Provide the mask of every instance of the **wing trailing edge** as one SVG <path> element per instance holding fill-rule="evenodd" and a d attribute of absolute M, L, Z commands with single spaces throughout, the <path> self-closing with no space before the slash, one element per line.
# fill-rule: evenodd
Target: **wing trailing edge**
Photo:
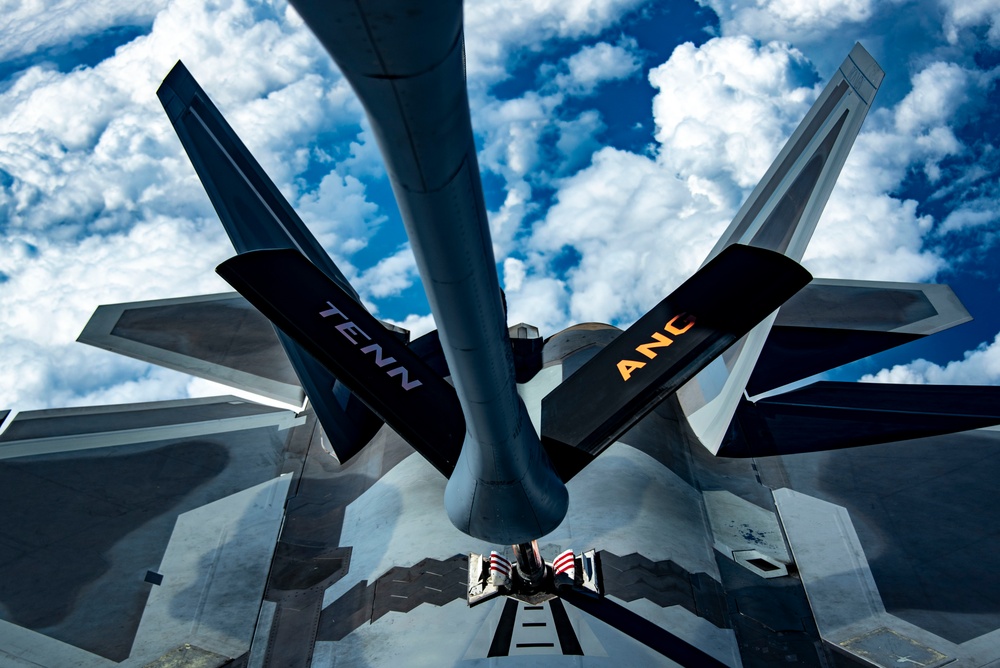
<path fill-rule="evenodd" d="M 793 391 L 752 402 L 744 399 L 718 456 L 743 458 L 816 452 L 893 442 L 971 430 L 1000 424 L 1000 387 L 861 383 L 821 381 Z"/>

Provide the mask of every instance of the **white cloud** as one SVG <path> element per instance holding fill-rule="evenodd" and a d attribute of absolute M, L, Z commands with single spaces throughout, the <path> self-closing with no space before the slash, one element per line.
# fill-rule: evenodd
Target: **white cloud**
<path fill-rule="evenodd" d="M 499 260 L 512 251 L 514 239 L 526 217 L 536 209 L 532 199 L 535 187 L 548 185 L 553 178 L 570 174 L 586 165 L 592 154 L 600 145 L 595 138 L 605 127 L 597 111 L 585 110 L 570 118 L 562 118 L 560 108 L 566 98 L 563 93 L 542 94 L 536 91 L 528 91 L 522 96 L 508 100 L 486 99 L 480 104 L 475 124 L 476 130 L 483 138 L 483 145 L 479 155 L 480 169 L 500 175 L 505 181 L 506 197 L 499 209 L 489 215 L 495 251 Z"/>
<path fill-rule="evenodd" d="M 943 28 L 945 35 L 949 42 L 954 43 L 958 42 L 960 32 L 966 29 L 984 25 L 988 25 L 987 38 L 990 44 L 994 46 L 1000 44 L 1000 8 L 994 0 L 942 0 L 941 5 L 945 10 L 945 19 L 943 23 Z"/>
<path fill-rule="evenodd" d="M 535 275 L 526 275 L 518 289 L 507 288 L 506 292 L 508 307 L 507 323 L 514 324 L 525 322 L 538 327 L 545 336 L 565 328 L 568 324 L 565 319 L 566 304 L 569 295 L 565 283 L 552 277 Z"/>
<path fill-rule="evenodd" d="M 136 224 L 128 232 L 87 238 L 77 246 L 28 235 L 4 239 L 0 248 L 0 270 L 9 277 L 0 287 L 0 340 L 0 377 L 9 380 L 0 386 L 0 405 L 25 409 L 104 402 L 121 399 L 174 398 L 185 396 L 188 377 L 160 370 L 74 341 L 99 304 L 227 291 L 228 287 L 214 272 L 214 266 L 233 252 L 216 221 L 163 218 Z"/>
<path fill-rule="evenodd" d="M 516 258 L 509 257 L 504 260 L 502 276 L 504 289 L 506 291 L 518 292 L 522 288 L 526 275 L 525 263 L 521 260 Z"/>
<path fill-rule="evenodd" d="M 876 373 L 863 376 L 860 381 L 867 382 L 921 384 L 990 385 L 1000 385 L 1000 334 L 991 342 L 982 344 L 974 350 L 966 352 L 963 359 L 950 362 L 943 366 L 921 359 L 916 360 L 908 364 L 895 366 L 890 369 L 884 369 Z"/>
<path fill-rule="evenodd" d="M 388 322 L 403 328 L 409 331 L 411 340 L 415 339 L 436 329 L 436 324 L 431 314 L 421 315 L 415 314 L 411 314 L 402 320 L 387 319 Z"/>
<path fill-rule="evenodd" d="M 167 0 L 106 0 L 100 3 L 77 2 L 73 0 L 7 0 L 0 7 L 0 60 L 31 54 L 42 48 L 55 46 L 64 48 L 78 38 L 94 35 L 110 27 L 147 24 L 152 21 L 154 16 L 167 5 Z"/>
<path fill-rule="evenodd" d="M 352 282 L 356 289 L 361 293 L 376 299 L 397 295 L 414 284 L 418 275 L 415 258 L 408 243 L 394 254 L 382 259 L 374 266 L 362 272 L 358 278 Z"/>
<path fill-rule="evenodd" d="M 912 79 L 912 89 L 894 110 L 894 126 L 899 133 L 908 136 L 924 137 L 931 128 L 942 128 L 952 119 L 957 109 L 967 100 L 970 83 L 969 73 L 957 64 L 935 61 L 916 74 Z"/>
<path fill-rule="evenodd" d="M 640 70 L 641 63 L 639 57 L 635 54 L 636 42 L 632 40 L 616 45 L 602 42 L 586 46 L 565 60 L 565 71 L 556 75 L 554 82 L 558 88 L 572 95 L 588 95 L 594 93 L 599 85 L 606 82 L 625 79 L 633 75 Z"/>
<path fill-rule="evenodd" d="M 233 251 L 156 97 L 155 90 L 174 62 L 182 57 L 278 185 L 312 225 L 318 237 L 342 260 L 365 245 L 382 218 L 348 165 L 343 176 L 308 147 L 318 134 L 338 126 L 360 130 L 361 108 L 312 35 L 297 20 L 287 21 L 285 6 L 223 2 L 210 7 L 193 0 L 177 0 L 157 15 L 149 34 L 138 37 L 95 66 L 60 72 L 35 66 L 17 74 L 0 96 L 0 270 L 6 278 L 0 284 L 0 377 L 13 380 L 0 389 L 0 405 L 22 409 L 112 400 L 174 398 L 193 391 L 186 376 L 164 372 L 75 343 L 75 339 L 98 304 L 228 290 L 212 269 Z M 315 188 L 297 177 L 309 167 L 320 182 Z M 352 153 L 363 155 L 363 142 Z"/>
<path fill-rule="evenodd" d="M 509 296 L 511 304 L 536 289 L 530 310 L 554 325 L 564 326 L 581 321 L 600 321 L 626 325 L 653 306 L 696 270 L 751 188 L 807 108 L 816 91 L 799 86 L 790 72 L 803 56 L 781 45 L 754 46 L 750 40 L 722 37 L 697 48 L 689 44 L 678 47 L 668 61 L 650 73 L 650 82 L 659 90 L 653 108 L 658 144 L 652 157 L 606 147 L 594 154 L 590 166 L 559 181 L 556 202 L 525 240 L 527 269 L 521 290 Z M 564 282 L 547 276 L 566 256 L 566 246 L 578 254 L 579 264 L 568 271 Z"/>
<path fill-rule="evenodd" d="M 995 225 L 1000 219 L 1000 209 L 997 199 L 989 198 L 979 198 L 958 208 L 949 213 L 942 223 L 939 231 L 943 233 Z"/>
<path fill-rule="evenodd" d="M 345 273 L 353 272 L 347 262 L 349 256 L 366 246 L 368 239 L 375 228 L 385 220 L 385 216 L 379 213 L 378 207 L 367 199 L 364 184 L 352 175 L 342 176 L 332 170 L 320 182 L 319 187 L 312 191 L 304 192 L 293 203 L 294 208 L 319 241 L 338 262 Z"/>
<path fill-rule="evenodd" d="M 581 255 L 579 265 L 570 272 L 567 281 L 571 294 L 566 322 L 593 321 L 628 323 L 663 298 L 685 278 L 695 271 L 724 227 L 728 211 L 717 208 L 721 203 L 692 192 L 688 181 L 677 177 L 651 158 L 605 147 L 595 155 L 592 165 L 562 182 L 555 205 L 550 209 L 544 221 L 536 226 L 531 242 L 533 250 L 546 254 L 551 259 L 559 257 L 568 245 Z"/>
<path fill-rule="evenodd" d="M 484 87 L 508 76 L 506 62 L 511 53 L 524 48 L 537 50 L 549 39 L 575 39 L 598 34 L 616 23 L 629 11 L 641 5 L 644 0 L 580 0 L 569 3 L 552 0 L 510 0 L 503 2 L 478 2 L 466 4 L 464 9 L 466 40 L 467 67 L 471 86 Z"/>
<path fill-rule="evenodd" d="M 742 188 L 752 188 L 770 164 L 782 144 L 806 112 L 818 91 L 799 82 L 795 74 L 806 60 L 801 53 L 785 44 L 771 43 L 758 46 L 747 36 L 712 39 L 699 47 L 689 43 L 678 46 L 668 61 L 649 72 L 650 83 L 659 90 L 653 105 L 657 139 L 662 145 L 660 152 L 665 165 L 683 176 L 696 175 L 705 178 L 733 180 Z"/>
<path fill-rule="evenodd" d="M 702 4 L 711 7 L 720 18 L 723 34 L 751 34 L 763 39 L 796 40 L 808 40 L 831 33 L 845 24 L 862 22 L 871 17 L 876 5 L 875 0 L 760 0 L 756 2 L 734 2 L 723 0 L 698 0 Z"/>

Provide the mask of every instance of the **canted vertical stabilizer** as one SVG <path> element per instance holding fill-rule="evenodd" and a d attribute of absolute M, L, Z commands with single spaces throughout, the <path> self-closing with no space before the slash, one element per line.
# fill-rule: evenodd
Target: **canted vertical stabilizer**
<path fill-rule="evenodd" d="M 797 261 L 801 259 L 884 75 L 881 68 L 860 44 L 856 44 L 740 210 L 707 259 L 713 258 L 729 245 L 739 243 L 780 252 Z M 717 452 L 775 319 L 769 317 L 680 390 L 677 396 L 695 434 L 710 451 Z"/>

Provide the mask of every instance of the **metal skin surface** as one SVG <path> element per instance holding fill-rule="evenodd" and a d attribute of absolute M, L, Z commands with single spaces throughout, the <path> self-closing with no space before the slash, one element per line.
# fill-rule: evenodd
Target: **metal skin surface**
<path fill-rule="evenodd" d="M 201 87 L 179 61 L 164 80 L 157 94 L 237 252 L 276 248 L 294 248 L 301 252 L 354 300 L 359 300 L 356 291 L 285 199 Z M 342 462 L 350 459 L 374 436 L 382 424 L 372 411 L 355 397 L 327 370 L 280 330 L 276 330 L 277 336 L 330 439 L 337 457 Z"/>
<path fill-rule="evenodd" d="M 393 0 L 363 3 L 296 0 L 292 4 L 333 57 L 363 103 L 381 150 L 441 338 L 443 349 L 466 421 L 467 432 L 460 458 L 446 489 L 445 504 L 451 522 L 466 534 L 496 543 L 524 543 L 553 531 L 564 518 L 568 505 L 568 492 L 549 462 L 516 389 L 514 368 L 473 139 L 464 70 L 464 44 L 461 0 L 433 3 Z"/>
<path fill-rule="evenodd" d="M 739 211 L 706 260 L 710 260 L 731 244 L 740 243 L 780 252 L 797 261 L 801 259 L 885 73 L 860 44 L 856 44 Z M 715 455 L 719 450 L 774 321 L 770 317 L 677 392 L 687 422 L 702 444 Z"/>

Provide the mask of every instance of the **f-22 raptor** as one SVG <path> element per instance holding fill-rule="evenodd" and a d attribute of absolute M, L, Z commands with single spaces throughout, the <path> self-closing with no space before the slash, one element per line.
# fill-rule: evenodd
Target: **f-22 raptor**
<path fill-rule="evenodd" d="M 999 388 L 804 382 L 813 375 L 965 322 L 970 316 L 948 286 L 813 278 L 799 263 L 884 75 L 861 44 L 852 49 L 697 272 L 627 329 L 587 322 L 544 337 L 529 323 L 508 324 L 485 208 L 466 90 L 462 1 L 291 2 L 358 94 L 376 136 L 438 329 L 418 338 L 376 318 L 181 62 L 168 73 L 157 93 L 238 254 L 217 268 L 238 293 L 99 307 L 79 340 L 304 407 L 289 413 L 228 398 L 18 414 L 0 436 L 0 474 L 12 489 L 28 480 L 63 513 L 42 523 L 74 545 L 71 561 L 52 550 L 6 565 L 12 576 L 0 590 L 0 657 L 16 665 L 170 665 L 171 661 L 217 666 L 468 665 L 789 665 L 984 665 L 1000 659 L 997 506 L 991 499 L 1000 467 Z M 75 510 L 94 503 L 116 519 L 84 531 Z M 46 582 L 36 571 L 65 573 L 41 596 L 10 584 Z M 17 531 L 4 529 L 4 546 L 22 544 Z"/>
<path fill-rule="evenodd" d="M 256 164 L 183 65 L 175 66 L 158 93 L 239 254 L 217 271 L 272 323 L 340 462 L 345 463 L 363 449 L 383 422 L 447 478 L 442 508 L 458 531 L 496 546 L 488 556 L 469 554 L 466 602 L 475 606 L 502 594 L 528 605 L 561 599 L 685 665 L 715 665 L 718 660 L 664 628 L 647 629 L 636 614 L 605 596 L 598 538 L 585 554 L 543 555 L 538 542 L 565 525 L 572 501 L 571 482 L 658 406 L 672 415 L 673 440 L 686 439 L 718 458 L 746 458 L 816 452 L 966 430 L 1000 423 L 994 392 L 941 387 L 904 388 L 821 382 L 761 400 L 750 397 L 968 319 L 948 288 L 814 279 L 798 264 L 884 75 L 861 45 L 853 48 L 697 273 L 624 332 L 604 329 L 560 345 L 561 375 L 545 353 L 574 329 L 542 340 L 510 336 L 484 202 L 466 91 L 462 4 L 407 2 L 326 3 L 297 0 L 291 2 L 334 59 L 363 104 L 380 148 L 438 330 L 410 344 L 367 312 L 351 286 Z M 744 560 L 765 573 L 788 570 L 782 561 L 763 554 Z"/>

